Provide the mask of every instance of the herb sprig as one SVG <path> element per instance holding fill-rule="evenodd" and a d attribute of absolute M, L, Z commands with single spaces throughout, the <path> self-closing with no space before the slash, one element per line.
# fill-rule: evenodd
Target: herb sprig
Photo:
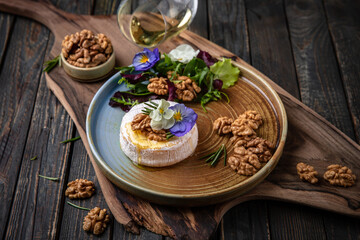
<path fill-rule="evenodd" d="M 55 58 L 44 63 L 45 69 L 44 67 L 43 71 L 48 73 L 57 65 L 61 66 L 61 60 L 60 55 L 56 56 Z"/>
<path fill-rule="evenodd" d="M 37 159 L 37 156 L 35 156 L 30 159 L 32 161 Z"/>
<path fill-rule="evenodd" d="M 46 179 L 53 181 L 57 181 L 60 179 L 55 177 L 50 177 L 42 175 L 39 174 L 38 176 L 43 178 Z"/>
<path fill-rule="evenodd" d="M 226 164 L 227 153 L 226 148 L 224 144 L 222 144 L 218 149 L 218 150 L 214 152 L 204 156 L 199 159 L 204 159 L 206 158 L 205 162 L 209 164 L 211 166 L 215 166 L 220 158 L 221 158 L 222 154 L 224 154 L 224 167 Z"/>
<path fill-rule="evenodd" d="M 158 108 L 159 104 L 156 103 L 150 100 L 147 104 L 146 101 L 144 104 L 149 107 L 146 107 L 142 110 L 143 114 L 148 115 L 154 110 Z"/>
<path fill-rule="evenodd" d="M 67 200 L 67 204 L 68 204 L 73 207 L 83 210 L 90 211 L 91 209 L 79 206 L 75 204 L 68 201 Z"/>
<path fill-rule="evenodd" d="M 140 103 L 137 101 L 139 100 L 133 101 L 129 98 L 127 100 L 122 96 L 121 98 L 117 98 L 113 97 L 110 99 L 113 100 L 113 101 L 124 105 L 128 105 L 132 107 Z"/>
<path fill-rule="evenodd" d="M 77 137 L 76 137 L 62 141 L 59 143 L 66 144 L 64 143 L 74 142 L 82 138 L 79 136 Z"/>

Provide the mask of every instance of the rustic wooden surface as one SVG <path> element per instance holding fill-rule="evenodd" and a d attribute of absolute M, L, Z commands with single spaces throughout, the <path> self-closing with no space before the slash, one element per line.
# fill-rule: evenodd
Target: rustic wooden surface
<path fill-rule="evenodd" d="M 79 230 L 78 224 L 84 213 L 67 205 L 63 196 L 64 187 L 69 179 L 82 176 L 93 177 L 96 182 L 94 173 L 80 142 L 63 146 L 57 142 L 76 134 L 72 122 L 52 94 L 47 91 L 41 70 L 41 66 L 52 45 L 52 37 L 46 28 L 27 19 L 1 14 L 1 70 L 0 74 L 2 107 L 0 120 L 1 128 L 1 173 L 0 184 L 1 195 L 0 236 L 7 238 L 70 238 L 91 236 Z M 225 1 L 221 3 L 214 1 L 201 2 L 197 18 L 192 26 L 193 30 L 233 52 L 253 65 L 296 97 L 325 117 L 350 137 L 359 142 L 359 79 L 358 75 L 359 61 L 355 56 L 359 49 L 359 41 L 356 37 L 359 32 L 358 6 L 354 2 L 318 1 L 303 1 L 299 2 L 285 1 L 253 1 L 243 2 Z M 218 230 L 218 238 L 232 239 L 237 238 L 322 238 L 345 239 L 359 237 L 359 220 L 301 206 L 269 201 L 254 201 L 239 205 L 228 212 Z M 118 3 L 98 1 L 73 4 L 62 2 L 56 5 L 65 10 L 80 13 L 89 13 L 104 14 L 113 12 Z M 123 227 L 114 222 L 101 238 L 141 238 L 145 239 L 162 237 L 143 230 L 140 237 L 125 233 Z M 94 204 L 106 207 L 99 191 L 96 197 L 78 204 Z M 61 181 L 56 183 L 37 178 L 38 173 L 51 176 L 61 176 Z M 34 155 L 38 155 L 38 160 L 34 162 L 28 161 Z M 284 68 L 282 62 L 292 63 Z M 75 166 L 82 166 L 81 170 Z"/>

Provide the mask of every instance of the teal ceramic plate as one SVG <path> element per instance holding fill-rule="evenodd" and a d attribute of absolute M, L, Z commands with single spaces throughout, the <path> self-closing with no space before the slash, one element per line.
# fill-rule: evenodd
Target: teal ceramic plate
<path fill-rule="evenodd" d="M 204 112 L 199 104 L 186 104 L 197 112 L 198 116 L 199 142 L 194 154 L 187 159 L 173 166 L 161 168 L 150 168 L 134 165 L 121 150 L 119 136 L 121 120 L 125 113 L 119 108 L 113 108 L 109 106 L 109 100 L 116 91 L 122 91 L 126 90 L 125 86 L 117 83 L 120 78 L 119 72 L 111 77 L 99 90 L 94 97 L 89 107 L 86 124 L 87 136 L 94 159 L 107 178 L 119 187 L 135 195 L 160 204 L 195 206 L 212 204 L 231 199 L 240 195 L 257 185 L 268 175 L 278 162 L 285 142 L 287 127 L 286 114 L 280 98 L 264 79 L 249 70 L 238 66 L 242 70 L 242 75 L 237 84 L 226 91 L 231 100 L 230 105 L 225 101 L 213 102 L 207 105 L 208 114 Z M 264 123 L 258 130 L 258 135 L 276 144 L 277 148 L 271 160 L 252 177 L 241 176 L 237 174 L 228 166 L 224 166 L 222 159 L 214 168 L 207 165 L 200 157 L 216 150 L 221 144 L 225 144 L 229 154 L 232 154 L 233 147 L 229 137 L 219 136 L 212 131 L 212 122 L 220 116 L 227 116 L 235 118 L 240 114 L 249 109 L 258 111 L 265 119 Z"/>

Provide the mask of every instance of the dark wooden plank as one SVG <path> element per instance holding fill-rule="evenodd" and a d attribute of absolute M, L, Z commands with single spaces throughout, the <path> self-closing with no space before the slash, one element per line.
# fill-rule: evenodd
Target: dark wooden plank
<path fill-rule="evenodd" d="M 245 8 L 243 0 L 231 1 L 221 1 L 209 0 L 208 3 L 209 39 L 213 42 L 229 50 L 237 56 L 241 58 L 247 62 L 250 62 L 249 53 L 249 48 L 248 31 L 246 23 L 246 15 Z"/>
<path fill-rule="evenodd" d="M 330 0 L 328 1 L 324 1 L 330 34 L 332 38 L 336 53 L 346 94 L 351 115 L 355 130 L 357 141 L 360 142 L 360 74 L 359 76 L 360 68 L 360 59 L 358 55 L 360 51 L 360 41 L 359 37 L 360 33 L 360 1 L 350 1 Z"/>
<path fill-rule="evenodd" d="M 322 115 L 349 136 L 354 139 L 355 137 L 345 97 L 335 53 L 329 33 L 323 6 L 321 1 L 286 1 L 286 11 L 288 18 L 296 65 L 301 92 L 302 101 Z M 322 212 L 323 220 L 327 239 L 346 239 L 350 236 L 356 237 L 356 229 L 353 222 L 358 226 L 360 222 L 351 218 L 341 217 L 335 214 Z M 310 236 L 313 232 L 306 232 Z M 348 51 L 354 51 L 351 47 Z"/>
<path fill-rule="evenodd" d="M 300 98 L 294 61 L 285 12 L 282 0 L 272 0 L 268 1 L 246 1 L 246 10 L 248 19 L 252 64 L 295 97 Z M 283 238 L 290 239 L 294 236 L 300 236 L 309 237 L 310 232 L 314 232 L 316 238 L 322 238 L 326 236 L 322 225 L 323 221 L 321 216 L 314 216 L 310 209 L 295 206 L 287 204 L 272 202 L 268 203 L 271 236 L 275 239 Z M 310 228 L 307 223 L 311 223 Z"/>
<path fill-rule="evenodd" d="M 42 58 L 46 52 L 48 30 L 42 27 L 38 24 L 23 18 L 17 18 L 12 34 L 10 38 L 0 75 L 0 100 L 2 104 L 0 116 L 0 193 L 0 222 L 2 223 L 0 227 L 0 236 L 5 236 L 6 224 L 8 220 L 14 194 L 15 187 L 17 183 L 17 178 L 23 158 L 23 151 L 27 138 L 32 113 L 41 72 Z"/>
<path fill-rule="evenodd" d="M 209 1 L 208 5 L 209 27 L 209 32 L 210 40 L 216 43 L 234 53 L 245 61 L 250 62 L 250 55 L 247 19 L 244 1 L 240 0 L 241 1 Z M 235 239 L 240 237 L 242 238 L 249 239 L 255 237 L 255 239 L 267 237 L 268 228 L 267 205 L 265 201 L 256 201 L 241 204 L 234 208 L 224 215 L 219 231 L 224 239 Z"/>
<path fill-rule="evenodd" d="M 205 38 L 208 38 L 209 35 L 208 30 L 208 5 L 207 0 L 202 0 L 198 1 L 198 7 L 195 18 L 194 17 L 193 21 L 189 27 L 189 30 Z"/>
<path fill-rule="evenodd" d="M 109 211 L 108 207 L 104 199 L 101 189 L 99 185 L 93 168 L 88 157 L 84 146 L 81 141 L 74 142 L 74 147 L 71 158 L 70 170 L 67 182 L 77 179 L 81 178 L 90 180 L 94 182 L 96 190 L 95 194 L 91 198 L 87 199 L 75 200 L 71 200 L 68 198 L 65 199 L 65 203 L 59 237 L 61 239 L 111 239 L 112 226 L 115 220 L 111 216 L 111 221 L 104 233 L 99 236 L 94 236 L 94 235 L 84 231 L 82 228 L 82 223 L 84 218 L 89 212 L 75 208 L 67 204 L 67 201 L 71 202 L 77 205 L 92 209 L 92 208 L 97 207 L 104 208 Z M 78 136 L 78 133 L 75 135 Z"/>
<path fill-rule="evenodd" d="M 297 82 L 296 74 L 289 35 L 286 22 L 287 22 L 283 7 L 282 0 L 272 0 L 264 1 L 258 0 L 250 1 L 246 1 L 246 10 L 250 43 L 251 58 L 251 62 L 253 66 L 261 71 L 271 79 L 295 97 L 299 99 L 299 90 Z"/>
<path fill-rule="evenodd" d="M 314 1 L 308 0 L 304 1 L 290 0 L 286 0 L 285 2 L 294 56 L 299 82 L 302 101 L 332 123 L 347 135 L 353 139 L 355 138 L 343 88 L 335 55 L 334 50 L 328 30 L 327 24 L 323 9 L 322 2 L 319 0 Z"/>
<path fill-rule="evenodd" d="M 354 127 L 356 137 L 358 142 L 360 141 L 360 104 L 360 77 L 358 73 L 360 72 L 360 60 L 357 53 L 360 53 L 360 43 L 359 39 L 360 29 L 360 15 L 358 14 L 360 10 L 360 1 L 341 1 L 331 0 L 329 1 L 324 1 L 325 13 L 327 17 L 330 34 L 333 42 L 341 74 Z M 327 239 L 339 239 L 343 238 L 352 239 L 360 239 L 360 220 L 328 213 L 324 213 L 324 219 Z"/>
<path fill-rule="evenodd" d="M 14 22 L 14 16 L 8 14 L 2 13 L 0 13 L 0 67 L 2 66 L 2 62 L 8 41 L 9 40 L 10 32 Z"/>

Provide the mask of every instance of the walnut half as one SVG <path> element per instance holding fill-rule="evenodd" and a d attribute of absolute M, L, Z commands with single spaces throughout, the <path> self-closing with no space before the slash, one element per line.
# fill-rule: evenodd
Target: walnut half
<path fill-rule="evenodd" d="M 254 130 L 258 129 L 258 128 L 262 123 L 262 118 L 260 114 L 255 111 L 251 110 L 249 110 L 238 116 L 238 118 L 231 124 L 232 133 L 237 136 L 247 136 L 256 135 L 256 133 Z"/>
<path fill-rule="evenodd" d="M 316 172 L 313 166 L 301 162 L 297 164 L 296 169 L 297 167 L 297 172 L 300 178 L 300 179 L 305 180 L 311 183 L 312 184 L 314 184 L 318 182 L 317 176 L 318 174 L 317 170 Z"/>
<path fill-rule="evenodd" d="M 147 87 L 147 89 L 151 92 L 153 92 L 158 95 L 164 95 L 168 94 L 168 85 L 166 79 L 167 78 L 159 77 L 154 77 L 156 78 L 152 78 L 148 81 L 150 82 Z"/>
<path fill-rule="evenodd" d="M 330 183 L 330 184 L 338 186 L 349 187 L 355 184 L 356 177 L 348 167 L 339 165 L 340 164 L 334 164 L 327 167 L 328 170 L 324 173 L 324 179 Z"/>
<path fill-rule="evenodd" d="M 102 210 L 98 207 L 96 207 L 89 211 L 89 213 L 85 217 L 83 223 L 83 229 L 86 231 L 90 231 L 94 233 L 92 234 L 98 235 L 104 232 L 105 228 L 107 227 L 107 223 L 110 221 L 109 216 L 106 209 L 102 209 Z"/>
<path fill-rule="evenodd" d="M 216 119 L 213 124 L 213 130 L 217 131 L 218 135 L 227 134 L 231 132 L 231 124 L 233 123 L 233 119 L 231 118 L 225 117 L 221 117 L 217 119 Z"/>
<path fill-rule="evenodd" d="M 135 116 L 133 120 L 132 119 L 131 126 L 133 131 L 138 130 L 143 134 L 150 140 L 157 141 L 166 141 L 166 131 L 162 129 L 163 130 L 156 130 L 152 129 L 150 125 L 151 121 L 151 118 L 147 115 L 140 113 L 136 115 Z"/>
<path fill-rule="evenodd" d="M 68 187 L 65 192 L 65 196 L 69 197 L 71 199 L 79 199 L 88 198 L 92 196 L 95 190 L 93 182 L 86 179 L 77 179 L 73 181 L 72 181 L 67 185 Z"/>

